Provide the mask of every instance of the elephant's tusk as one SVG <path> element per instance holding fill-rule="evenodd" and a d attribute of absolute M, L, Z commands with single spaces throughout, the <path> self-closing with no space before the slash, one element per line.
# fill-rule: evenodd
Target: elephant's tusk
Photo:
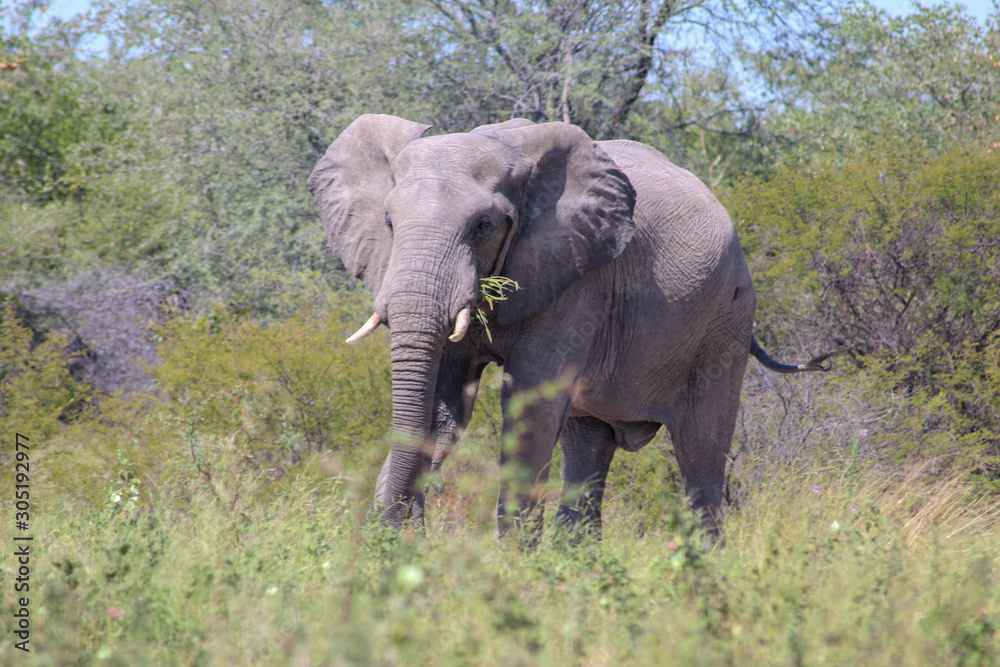
<path fill-rule="evenodd" d="M 353 344 L 358 342 L 365 338 L 375 331 L 381 323 L 379 316 L 376 311 L 369 319 L 358 331 L 345 340 L 349 344 Z"/>
<path fill-rule="evenodd" d="M 467 306 L 459 312 L 456 318 L 454 331 L 450 337 L 449 335 L 449 340 L 453 342 L 458 342 L 462 340 L 466 334 L 470 321 L 471 308 Z"/>

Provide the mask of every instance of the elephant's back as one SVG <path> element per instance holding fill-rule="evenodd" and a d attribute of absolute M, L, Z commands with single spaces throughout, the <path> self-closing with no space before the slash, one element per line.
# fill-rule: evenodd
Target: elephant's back
<path fill-rule="evenodd" d="M 596 142 L 623 170 L 630 178 L 645 181 L 652 179 L 676 181 L 675 185 L 679 188 L 687 191 L 702 190 L 711 194 L 701 181 L 689 171 L 678 166 L 658 150 L 645 144 L 627 140 L 610 140 Z"/>
<path fill-rule="evenodd" d="M 692 226 L 700 227 L 704 231 L 731 231 L 733 228 L 728 214 L 707 186 L 691 172 L 676 165 L 658 150 L 640 143 L 624 140 L 596 142 L 609 155 L 628 177 L 637 193 L 636 208 L 637 224 L 641 223 L 645 226 L 665 224 L 674 225 L 687 223 Z"/>
<path fill-rule="evenodd" d="M 634 217 L 636 225 L 636 236 L 622 257 L 627 263 L 639 263 L 652 269 L 656 281 L 670 288 L 666 290 L 672 300 L 684 300 L 693 293 L 711 289 L 714 283 L 749 282 L 749 275 L 740 250 L 737 234 L 728 213 L 704 183 L 690 172 L 676 165 L 654 148 L 632 141 L 598 141 L 599 146 L 613 159 L 628 177 L 637 193 Z"/>

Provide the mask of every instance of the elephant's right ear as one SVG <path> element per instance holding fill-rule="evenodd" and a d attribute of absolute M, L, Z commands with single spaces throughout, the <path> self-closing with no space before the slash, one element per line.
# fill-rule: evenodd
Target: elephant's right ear
<path fill-rule="evenodd" d="M 394 186 L 389 163 L 408 143 L 420 137 L 430 126 L 387 115 L 365 114 L 350 124 L 333 143 L 311 173 L 307 184 L 317 205 L 330 250 L 341 259 L 348 270 L 361 279 L 372 294 L 377 296 L 386 271 L 391 250 L 391 237 L 386 224 L 384 199 Z"/>

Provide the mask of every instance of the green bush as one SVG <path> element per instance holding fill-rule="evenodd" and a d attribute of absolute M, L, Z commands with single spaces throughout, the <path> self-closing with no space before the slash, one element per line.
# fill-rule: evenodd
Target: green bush
<path fill-rule="evenodd" d="M 868 376 L 874 380 L 872 390 L 897 393 L 903 400 L 896 416 L 896 427 L 888 433 L 885 444 L 897 455 L 919 460 L 934 461 L 938 469 L 956 467 L 967 471 L 1000 492 L 1000 334 L 994 334 L 981 344 L 966 341 L 958 345 L 950 345 L 929 334 L 920 339 L 913 349 L 901 355 L 877 357 Z"/>
<path fill-rule="evenodd" d="M 390 377 L 385 337 L 378 337 L 370 344 L 349 347 L 343 341 L 357 323 L 343 319 L 342 310 L 324 318 L 304 313 L 268 325 L 218 309 L 206 315 L 176 317 L 158 330 L 165 340 L 160 349 L 162 363 L 150 369 L 168 400 L 164 404 L 174 416 L 198 430 L 203 424 L 226 433 L 243 430 L 256 439 L 278 443 L 290 454 L 327 450 L 349 451 L 385 436 L 391 419 Z"/>
<path fill-rule="evenodd" d="M 1000 163 L 993 148 L 955 148 L 939 155 L 922 146 L 889 141 L 845 164 L 782 170 L 771 180 L 751 179 L 740 182 L 726 202 L 738 222 L 759 297 L 760 338 L 795 343 L 794 355 L 841 347 L 853 362 L 840 362 L 839 378 L 822 378 L 826 390 L 800 378 L 793 382 L 814 388 L 807 404 L 784 404 L 783 424 L 812 438 L 812 453 L 832 447 L 845 453 L 861 427 L 874 433 L 865 445 L 867 453 L 933 460 L 941 467 L 956 465 L 982 479 L 996 481 L 1000 475 L 1000 437 L 997 335 L 1000 330 L 1000 195 Z"/>
<path fill-rule="evenodd" d="M 350 346 L 343 342 L 365 317 L 370 304 L 355 291 L 316 297 L 287 320 L 264 324 L 222 307 L 203 315 L 175 313 L 154 329 L 161 341 L 158 362 L 147 367 L 155 379 L 154 392 L 104 396 L 79 412 L 63 432 L 37 453 L 49 484 L 94 510 L 106 506 L 109 496 L 134 497 L 139 505 L 187 507 L 206 484 L 223 504 L 236 512 L 250 495 L 273 493 L 274 483 L 290 474 L 318 479 L 352 477 L 363 490 L 374 484 L 377 466 L 387 450 L 381 445 L 391 423 L 391 388 L 386 337 L 378 333 L 363 345 Z M 301 286 L 289 286 L 288 303 L 317 296 Z"/>
<path fill-rule="evenodd" d="M 764 322 L 785 321 L 789 326 L 782 334 L 806 324 L 817 339 L 832 345 L 846 345 L 864 355 L 879 349 L 894 353 L 910 350 L 925 330 L 947 342 L 982 341 L 1000 328 L 1000 196 L 1000 162 L 993 148 L 959 148 L 940 154 L 901 141 L 889 142 L 842 165 L 783 169 L 772 179 L 747 178 L 724 200 L 740 228 L 741 237 L 758 289 Z"/>
<path fill-rule="evenodd" d="M 802 476 L 798 470 L 773 466 L 767 483 L 753 489 L 749 502 L 729 516 L 726 548 L 709 551 L 690 546 L 687 522 L 680 518 L 637 536 L 632 516 L 610 512 L 603 544 L 572 547 L 550 540 L 531 552 L 519 551 L 511 541 L 498 543 L 489 525 L 400 533 L 357 521 L 343 489 L 299 479 L 266 500 L 248 498 L 235 519 L 204 483 L 196 485 L 189 506 L 152 505 L 146 512 L 87 513 L 72 505 L 40 514 L 33 563 L 41 573 L 33 602 L 33 648 L 42 662 L 103 661 L 109 664 L 503 664 L 664 664 L 735 664 L 996 665 L 1000 639 L 1000 600 L 996 597 L 997 505 L 970 501 L 969 488 L 952 476 L 927 484 L 922 477 L 870 474 Z"/>
<path fill-rule="evenodd" d="M 66 337 L 59 335 L 46 336 L 41 342 L 35 343 L 33 331 L 19 319 L 13 299 L 7 298 L 0 306 L 0 429 L 5 433 L 20 432 L 33 439 L 43 440 L 58 432 L 62 423 L 68 421 L 90 396 L 90 390 L 87 385 L 74 379 L 67 368 Z"/>

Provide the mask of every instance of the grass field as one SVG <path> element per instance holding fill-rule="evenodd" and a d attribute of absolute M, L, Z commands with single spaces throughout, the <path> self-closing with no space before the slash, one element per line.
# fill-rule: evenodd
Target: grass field
<path fill-rule="evenodd" d="M 102 506 L 88 508 L 44 483 L 36 486 L 30 585 L 31 653 L 22 658 L 12 647 L 13 569 L 5 558 L 1 655 L 6 664 L 69 665 L 619 665 L 1000 665 L 1000 600 L 997 595 L 1000 503 L 983 499 L 956 477 L 930 481 L 926 470 L 839 472 L 822 460 L 796 469 L 775 464 L 726 516 L 726 547 L 706 549 L 676 491 L 653 502 L 618 469 L 606 508 L 604 541 L 570 548 L 550 530 L 537 550 L 523 551 L 512 541 L 497 542 L 489 518 L 492 490 L 488 474 L 462 472 L 471 459 L 459 460 L 429 502 L 427 530 L 392 532 L 366 520 L 370 481 L 335 472 L 340 463 L 328 456 L 315 456 L 278 483 L 248 476 L 225 479 L 192 469 L 183 498 L 139 492 L 140 481 L 124 471 Z M 14 520 L 7 503 L 0 524 L 8 546 Z"/>

